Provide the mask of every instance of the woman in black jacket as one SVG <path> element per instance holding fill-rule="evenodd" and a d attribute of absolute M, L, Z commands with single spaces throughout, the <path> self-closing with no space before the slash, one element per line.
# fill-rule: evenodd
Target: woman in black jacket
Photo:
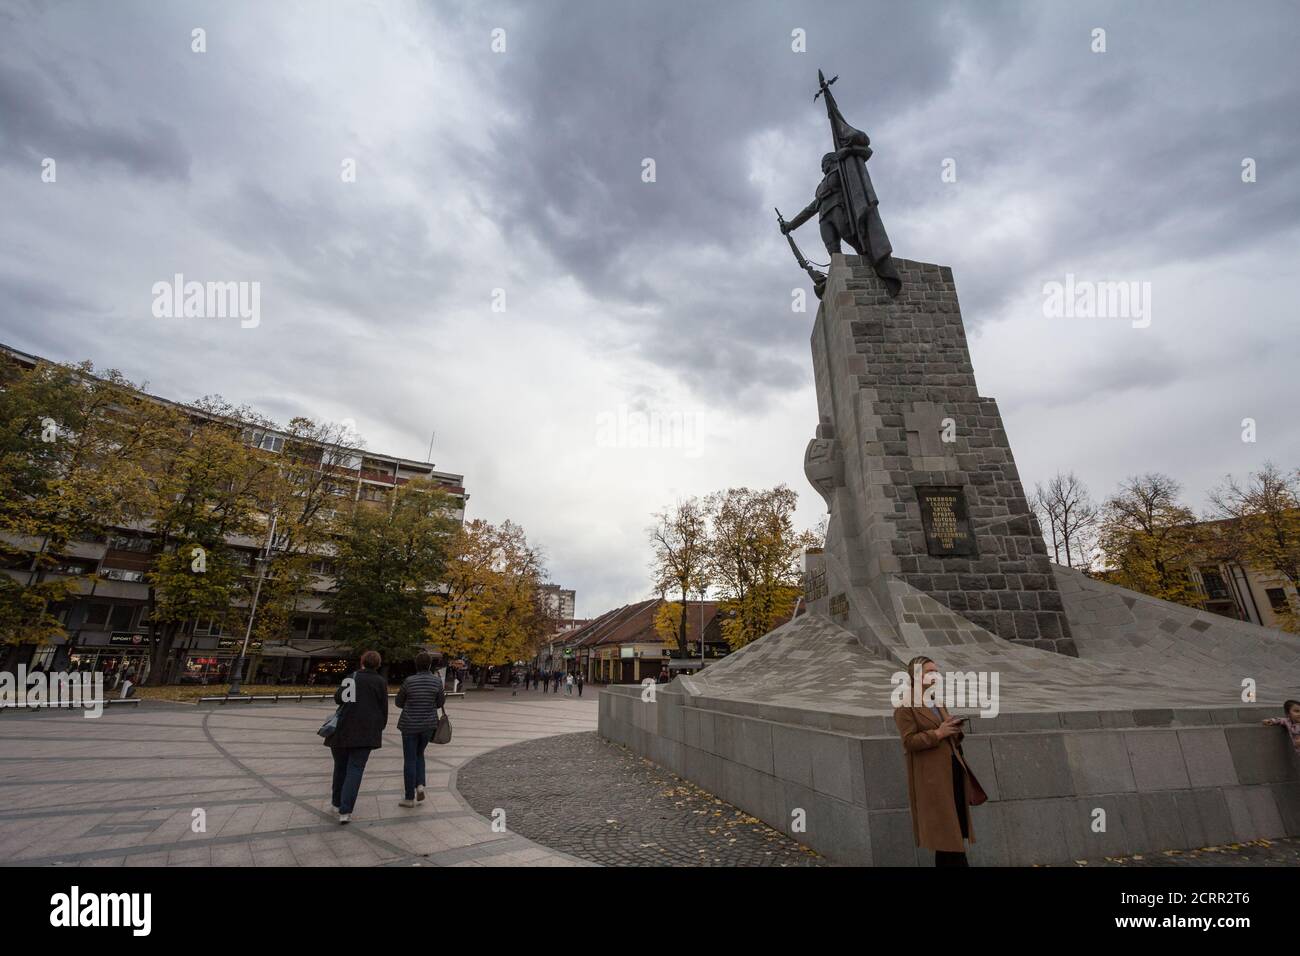
<path fill-rule="evenodd" d="M 361 669 L 343 681 L 333 698 L 342 708 L 337 729 L 326 741 L 332 752 L 334 762 L 331 809 L 338 812 L 340 825 L 348 823 L 356 801 L 364 771 L 372 750 L 382 748 L 382 734 L 388 719 L 388 691 L 386 679 L 377 671 L 382 662 L 378 652 L 371 650 L 361 655 Z"/>

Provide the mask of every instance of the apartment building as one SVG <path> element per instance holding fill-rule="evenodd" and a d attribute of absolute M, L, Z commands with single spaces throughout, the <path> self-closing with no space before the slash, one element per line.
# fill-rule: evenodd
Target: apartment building
<path fill-rule="evenodd" d="M 0 647 L 0 667 L 11 669 L 20 663 L 56 670 L 93 669 L 112 675 L 129 667 L 144 676 L 149 668 L 147 573 L 154 548 L 147 527 L 113 527 L 97 539 L 71 542 L 53 572 L 79 579 L 73 598 L 57 610 L 66 635 L 48 644 Z M 324 683 L 335 682 L 350 668 L 351 649 L 334 641 L 326 599 L 333 586 L 333 568 L 327 548 L 315 560 L 311 590 L 299 595 L 291 624 L 281 639 L 250 643 L 243 679 L 291 682 L 314 677 Z M 462 521 L 467 497 L 462 475 L 436 469 L 434 463 L 363 450 L 340 455 L 333 449 L 333 492 L 341 499 L 381 505 L 394 488 L 416 479 L 433 480 L 458 502 L 456 518 Z M 231 667 L 241 652 L 245 634 L 228 631 L 219 620 L 189 621 L 166 665 L 166 682 L 213 683 L 229 680 Z M 21 556 L 37 552 L 40 542 L 5 536 L 6 549 L 15 555 L 0 571 L 22 584 L 30 580 L 31 562 Z M 232 536 L 226 541 L 236 559 L 253 573 L 264 540 Z M 240 430 L 246 442 L 274 454 L 281 453 L 289 436 L 274 430 Z M 0 345 L 0 358 L 30 369 L 46 360 Z M 180 405 L 196 417 L 212 418 L 200 410 Z M 156 401 L 178 404 L 150 395 Z"/>
<path fill-rule="evenodd" d="M 576 591 L 572 589 L 565 589 L 557 584 L 544 584 L 539 589 L 548 608 L 556 620 L 562 625 L 575 619 L 576 605 Z"/>

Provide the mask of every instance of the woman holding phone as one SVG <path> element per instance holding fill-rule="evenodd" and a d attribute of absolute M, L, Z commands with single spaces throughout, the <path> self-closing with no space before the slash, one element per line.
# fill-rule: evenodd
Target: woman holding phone
<path fill-rule="evenodd" d="M 931 707 L 923 698 L 923 691 L 939 678 L 939 668 L 930 658 L 915 657 L 908 665 L 910 692 L 904 706 L 895 707 L 894 719 L 903 743 L 908 775 L 909 798 L 916 846 L 935 851 L 935 866 L 967 866 L 965 841 L 974 842 L 968 807 L 983 803 L 986 797 L 965 762 L 961 749 L 963 719 L 950 715 L 939 699 Z"/>

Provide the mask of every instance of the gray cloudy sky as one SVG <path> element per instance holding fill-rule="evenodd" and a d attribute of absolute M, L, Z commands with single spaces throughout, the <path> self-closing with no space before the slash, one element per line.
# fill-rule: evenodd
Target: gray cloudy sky
<path fill-rule="evenodd" d="M 1179 478 L 1194 506 L 1225 472 L 1244 474 L 1268 459 L 1300 466 L 1295 314 L 1299 298 L 1300 14 L 1293 3 L 732 3 L 66 2 L 0 2 L 0 342 L 59 360 L 92 359 L 180 400 L 215 392 L 278 417 L 352 418 L 371 449 L 422 459 L 433 431 L 437 466 L 466 475 L 472 517 L 518 520 L 547 551 L 553 580 L 577 589 L 581 616 L 647 595 L 649 514 L 680 496 L 785 482 L 801 492 L 801 521 L 816 524 L 821 503 L 802 477 L 802 453 L 817 418 L 807 340 L 813 315 L 791 312 L 791 289 L 801 283 L 771 208 L 792 215 L 810 200 L 829 138 L 824 110 L 812 101 L 818 67 L 841 77 L 835 91 L 847 118 L 873 137 L 872 173 L 896 255 L 953 266 L 982 394 L 998 398 L 1026 485 L 1074 468 L 1100 498 L 1128 474 L 1159 469 Z M 237 319 L 154 319 L 152 285 L 173 277 L 261 283 L 260 325 L 242 329 Z M 1066 278 L 1151 282 L 1151 321 L 1044 318 L 1043 285 Z M 674 448 L 644 447 L 628 416 L 640 412 L 678 423 Z M 824 258 L 813 223 L 796 235 L 815 260 Z M 1240 441 L 1244 417 L 1258 421 L 1258 442 Z M 1257 161 L 1258 182 L 1242 183 L 1243 158 Z M 191 52 L 192 29 L 206 30 L 207 52 Z M 791 51 L 793 30 L 806 30 L 807 53 Z M 56 160 L 57 181 L 41 182 L 44 158 Z M 645 157 L 656 161 L 657 182 L 641 182 Z M 1106 53 L 1091 52 L 1096 27 L 1106 29 Z M 956 161 L 957 182 L 940 180 L 946 158 Z M 344 160 L 356 160 L 356 182 L 341 181 Z M 505 30 L 505 52 L 490 49 L 496 28 Z"/>

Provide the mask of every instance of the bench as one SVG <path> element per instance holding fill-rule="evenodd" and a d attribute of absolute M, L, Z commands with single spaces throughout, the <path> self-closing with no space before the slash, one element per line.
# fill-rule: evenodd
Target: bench
<path fill-rule="evenodd" d="M 233 697 L 229 695 L 199 697 L 197 703 L 219 703 L 223 704 L 231 702 L 246 703 L 252 703 L 258 701 L 265 701 L 278 702 L 282 700 L 295 702 L 333 700 L 333 692 L 326 694 L 314 695 L 310 694 L 242 695 Z"/>
<path fill-rule="evenodd" d="M 9 709 L 16 710 L 61 709 L 84 709 L 85 704 L 79 704 L 74 708 L 66 704 L 55 704 L 42 702 L 35 704 L 26 704 L 8 703 L 0 704 L 0 711 Z M 105 698 L 100 701 L 91 701 L 90 703 L 101 703 L 109 705 L 123 705 L 128 704 L 139 705 L 143 699 L 138 697 L 125 699 L 113 698 Z"/>
<path fill-rule="evenodd" d="M 248 695 L 233 697 L 228 695 L 200 697 L 197 702 L 201 704 L 208 703 L 217 703 L 224 704 L 232 702 L 243 703 L 252 703 L 256 701 L 269 701 L 273 702 L 288 701 L 296 702 L 333 700 L 333 692 L 326 694 L 315 695 L 309 694 Z M 466 693 L 462 692 L 449 692 L 445 693 L 445 698 L 463 698 Z M 120 702 L 125 703 L 131 702 L 138 703 L 139 698 Z M 396 692 L 388 694 L 389 698 L 396 698 Z"/>

